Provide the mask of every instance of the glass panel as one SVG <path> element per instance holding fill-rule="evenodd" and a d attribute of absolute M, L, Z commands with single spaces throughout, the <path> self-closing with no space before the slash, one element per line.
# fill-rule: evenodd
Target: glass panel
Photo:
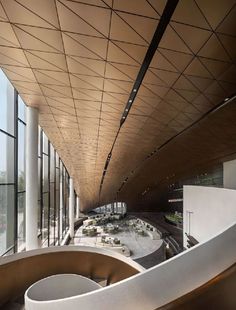
<path fill-rule="evenodd" d="M 41 200 L 39 200 L 38 203 L 38 234 L 42 233 L 41 232 Z"/>
<path fill-rule="evenodd" d="M 2 70 L 0 70 L 0 85 L 1 103 L 0 124 L 0 128 L 9 133 L 13 135 L 14 135 L 14 112 L 15 108 L 14 95 L 14 89 L 13 87 L 8 80 Z"/>
<path fill-rule="evenodd" d="M 12 185 L 0 185 L 0 255 L 2 255 L 9 248 L 14 245 L 14 186 Z"/>
<path fill-rule="evenodd" d="M 42 127 L 38 126 L 38 156 L 41 156 L 41 128 Z"/>
<path fill-rule="evenodd" d="M 43 154 L 43 192 L 47 192 L 49 188 L 48 183 L 48 156 Z"/>
<path fill-rule="evenodd" d="M 66 221 L 66 232 L 69 225 L 69 216 L 68 218 L 69 210 L 69 176 L 66 170 L 65 173 L 65 206 L 66 210 L 65 211 L 66 215 L 65 213 Z"/>
<path fill-rule="evenodd" d="M 19 95 L 18 96 L 18 118 L 19 118 L 24 122 L 26 122 L 26 106 Z"/>
<path fill-rule="evenodd" d="M 42 238 L 43 246 L 47 246 L 47 241 L 49 237 L 49 244 L 52 245 L 56 243 L 58 239 L 62 239 L 68 229 L 69 223 L 68 211 L 69 207 L 69 176 L 58 155 L 54 148 L 50 143 L 46 135 L 41 131 L 42 133 L 41 137 L 43 138 L 43 152 L 41 161 L 43 170 L 42 174 L 43 184 L 43 209 L 41 213 L 41 206 L 40 202 L 41 196 L 41 190 L 39 185 L 39 194 L 38 199 L 39 205 L 38 209 L 39 219 L 42 212 Z M 60 211 L 60 173 L 63 173 L 63 204 Z M 40 154 L 39 152 L 38 163 L 38 169 L 40 172 Z M 38 224 L 40 232 L 40 219 Z M 49 197 L 49 187 L 50 189 L 50 200 Z M 50 163 L 50 172 L 48 171 L 49 167 Z M 41 129 L 39 126 L 39 132 Z M 39 179 L 40 182 L 40 176 Z"/>
<path fill-rule="evenodd" d="M 55 245 L 55 222 L 54 217 L 53 215 L 50 219 L 50 240 L 49 242 L 50 246 Z"/>
<path fill-rule="evenodd" d="M 60 182 L 59 178 L 59 174 L 60 172 L 59 168 L 56 168 L 56 188 L 58 191 L 60 187 L 60 183 L 58 182 Z"/>
<path fill-rule="evenodd" d="M 50 182 L 54 182 L 55 172 L 55 156 L 54 149 L 50 143 Z"/>
<path fill-rule="evenodd" d="M 47 136 L 43 133 L 43 152 L 46 154 L 48 154 L 48 140 Z"/>
<path fill-rule="evenodd" d="M 25 193 L 19 193 L 18 196 L 18 251 L 22 251 L 24 249 L 25 245 Z"/>
<path fill-rule="evenodd" d="M 59 225 L 60 221 L 59 223 L 60 219 L 59 211 L 60 205 L 60 191 L 58 190 L 56 190 L 56 209 L 55 213 L 56 211 L 55 218 L 56 219 L 55 226 L 55 237 L 57 241 L 58 239 L 58 237 L 60 233 L 59 232 L 59 227 L 60 223 Z"/>
<path fill-rule="evenodd" d="M 53 215 L 54 213 L 54 183 L 50 183 L 50 215 Z"/>
<path fill-rule="evenodd" d="M 51 183 L 50 186 L 50 244 L 54 244 L 54 239 L 55 233 L 54 229 L 55 225 L 55 221 L 54 214 L 55 214 L 54 209 L 54 203 L 55 199 L 54 194 L 54 183 Z"/>
<path fill-rule="evenodd" d="M 59 168 L 59 157 L 56 151 L 56 167 Z"/>
<path fill-rule="evenodd" d="M 42 221 L 43 219 L 42 228 L 42 240 L 45 241 L 48 237 L 48 210 L 49 204 L 48 193 L 44 193 L 46 194 L 43 194 L 43 212 Z"/>
<path fill-rule="evenodd" d="M 38 200 L 42 199 L 41 198 L 41 158 L 38 158 Z"/>
<path fill-rule="evenodd" d="M 23 123 L 19 122 L 18 123 L 18 191 L 24 191 L 25 189 L 25 126 Z"/>
<path fill-rule="evenodd" d="M 14 138 L 10 137 L 5 134 L 1 132 L 0 133 L 0 144 L 1 148 L 0 155 L 0 184 L 7 183 L 14 183 Z"/>
<path fill-rule="evenodd" d="M 77 214 L 76 210 L 77 212 L 76 207 L 76 201 L 77 197 L 75 193 L 73 193 L 74 197 L 74 217 L 76 218 L 77 217 L 76 212 Z"/>

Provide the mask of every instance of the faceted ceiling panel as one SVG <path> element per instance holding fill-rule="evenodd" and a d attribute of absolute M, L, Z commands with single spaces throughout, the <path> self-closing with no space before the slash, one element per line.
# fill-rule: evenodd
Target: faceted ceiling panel
<path fill-rule="evenodd" d="M 82 210 L 88 209 L 113 199 L 129 173 L 142 163 L 149 153 L 189 126 L 235 91 L 236 28 L 235 21 L 236 10 L 235 1 L 191 0 L 180 0 L 165 31 L 143 80 L 128 116 L 120 129 L 120 121 L 153 36 L 163 14 L 167 1 L 145 0 L 130 1 L 124 0 L 85 0 L 81 1 L 55 0 L 0 0 L 0 65 L 27 105 L 38 108 L 40 124 L 57 150 L 74 180 L 76 190 L 80 197 Z M 107 157 L 112 148 L 112 156 L 101 191 L 101 181 Z"/>

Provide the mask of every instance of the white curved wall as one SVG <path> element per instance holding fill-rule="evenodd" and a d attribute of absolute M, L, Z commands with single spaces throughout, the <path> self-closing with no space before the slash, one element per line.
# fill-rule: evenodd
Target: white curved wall
<path fill-rule="evenodd" d="M 55 246 L 47 248 L 42 248 L 23 252 L 15 253 L 17 254 L 1 257 L 0 258 L 0 265 L 5 265 L 11 262 L 30 257 L 43 254 L 61 252 L 82 252 L 95 253 L 108 256 L 119 260 L 129 265 L 138 271 L 141 272 L 146 269 L 131 259 L 123 255 L 107 249 L 102 248 L 98 248 L 87 246 L 76 246 L 70 245 L 72 246 Z"/>
<path fill-rule="evenodd" d="M 192 236 L 200 242 L 202 242 L 213 236 L 236 220 L 236 190 L 212 187 L 194 186 L 184 186 L 183 193 L 183 205 L 184 227 L 183 231 L 184 235 L 184 246 L 187 247 L 187 244 L 185 232 Z"/>
<path fill-rule="evenodd" d="M 99 284 L 92 280 L 80 275 L 74 274 L 56 274 L 58 275 L 53 275 L 40 280 L 35 283 L 29 287 L 25 293 L 25 309 L 29 309 L 32 301 L 42 301 L 55 300 L 83 294 L 92 291 L 102 288 Z"/>
<path fill-rule="evenodd" d="M 56 301 L 50 301 L 34 304 L 26 310 L 37 310 L 41 309 L 46 310 L 62 309 L 73 310 L 71 309 L 98 310 L 153 310 L 170 302 L 197 288 L 211 279 L 235 263 L 236 257 L 236 222 L 233 225 L 213 238 L 204 243 L 198 245 L 159 265 L 127 279 L 97 291 L 78 296 Z"/>

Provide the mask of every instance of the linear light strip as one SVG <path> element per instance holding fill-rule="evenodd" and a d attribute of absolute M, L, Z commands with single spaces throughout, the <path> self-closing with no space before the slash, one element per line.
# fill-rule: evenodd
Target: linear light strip
<path fill-rule="evenodd" d="M 143 61 L 139 71 L 131 92 L 127 103 L 121 118 L 120 122 L 120 126 L 118 130 L 111 149 L 107 157 L 104 168 L 100 184 L 99 195 L 99 199 L 100 201 L 100 197 L 105 176 L 112 156 L 112 152 L 118 136 L 121 128 L 127 117 L 140 87 L 154 55 L 157 49 L 167 27 L 175 10 L 179 0 L 168 0 L 154 34 Z M 98 205 L 100 203 L 99 200 Z"/>
<path fill-rule="evenodd" d="M 166 5 L 162 15 L 155 32 L 153 37 L 146 54 L 141 66 L 135 82 L 131 92 L 125 108 L 121 119 L 120 122 L 120 126 L 122 126 L 126 119 L 131 108 L 135 98 L 141 85 L 145 75 L 147 71 L 155 53 L 163 36 L 166 29 L 174 12 L 179 0 L 169 0 Z"/>

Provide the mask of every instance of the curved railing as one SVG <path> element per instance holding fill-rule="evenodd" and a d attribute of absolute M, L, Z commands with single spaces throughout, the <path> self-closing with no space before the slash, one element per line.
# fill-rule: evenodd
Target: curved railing
<path fill-rule="evenodd" d="M 189 293 L 156 310 L 188 310 L 211 309 L 218 309 L 227 310 L 236 309 L 235 282 L 236 284 L 236 264 L 235 264 L 229 268 L 222 273 L 205 284 L 204 285 Z"/>
<path fill-rule="evenodd" d="M 60 247 L 54 247 L 35 250 L 25 252 L 6 257 L 1 257 L 0 262 L 0 306 L 5 303 L 23 294 L 29 286 L 39 280 L 51 275 L 69 273 L 74 273 L 93 279 L 99 279 L 107 281 L 107 285 L 115 283 L 134 275 L 144 270 L 140 265 L 122 255 L 107 250 L 83 246 L 64 246 Z"/>
<path fill-rule="evenodd" d="M 25 304 L 27 310 L 75 309 L 118 310 L 143 310 L 166 309 L 191 309 L 191 301 L 195 301 L 195 305 L 199 305 L 198 296 L 206 296 L 206 302 L 210 300 L 208 293 L 215 296 L 215 303 L 219 302 L 221 309 L 236 309 L 235 287 L 236 237 L 236 221 L 229 225 L 228 221 L 228 226 L 221 230 L 216 235 L 211 234 L 209 239 L 152 268 L 145 270 L 132 260 L 114 252 L 98 248 L 74 246 L 56 247 L 36 250 L 5 257 L 0 259 L 0 305 L 7 301 L 20 295 L 32 284 L 41 279 L 56 274 L 72 274 L 81 275 L 93 279 L 105 279 L 108 285 L 95 291 L 56 300 L 39 301 L 31 300 Z M 206 303 L 192 309 L 211 308 L 214 303 Z M 225 199 L 220 199 L 221 204 L 226 213 Z M 228 277 L 227 269 L 233 271 Z M 228 194 L 227 190 L 223 189 L 224 195 Z M 231 215 L 229 221 L 236 217 Z M 224 299 L 224 293 L 228 289 L 227 293 Z M 216 283 L 220 283 L 217 289 Z M 229 201 L 230 205 L 235 202 Z M 224 287 L 225 282 L 229 284 Z"/>
<path fill-rule="evenodd" d="M 119 310 L 153 310 L 163 306 L 200 287 L 224 271 L 235 263 L 236 253 L 236 222 L 234 224 L 207 241 L 196 246 L 162 263 L 139 274 L 134 275 L 129 278 L 116 283 L 93 292 L 88 293 L 59 300 L 55 300 L 31 304 L 31 309 L 41 309 L 48 310 L 54 308 L 71 310 L 79 308 L 84 309 L 93 309 L 96 304 L 96 310 L 104 310 L 108 309 Z"/>

